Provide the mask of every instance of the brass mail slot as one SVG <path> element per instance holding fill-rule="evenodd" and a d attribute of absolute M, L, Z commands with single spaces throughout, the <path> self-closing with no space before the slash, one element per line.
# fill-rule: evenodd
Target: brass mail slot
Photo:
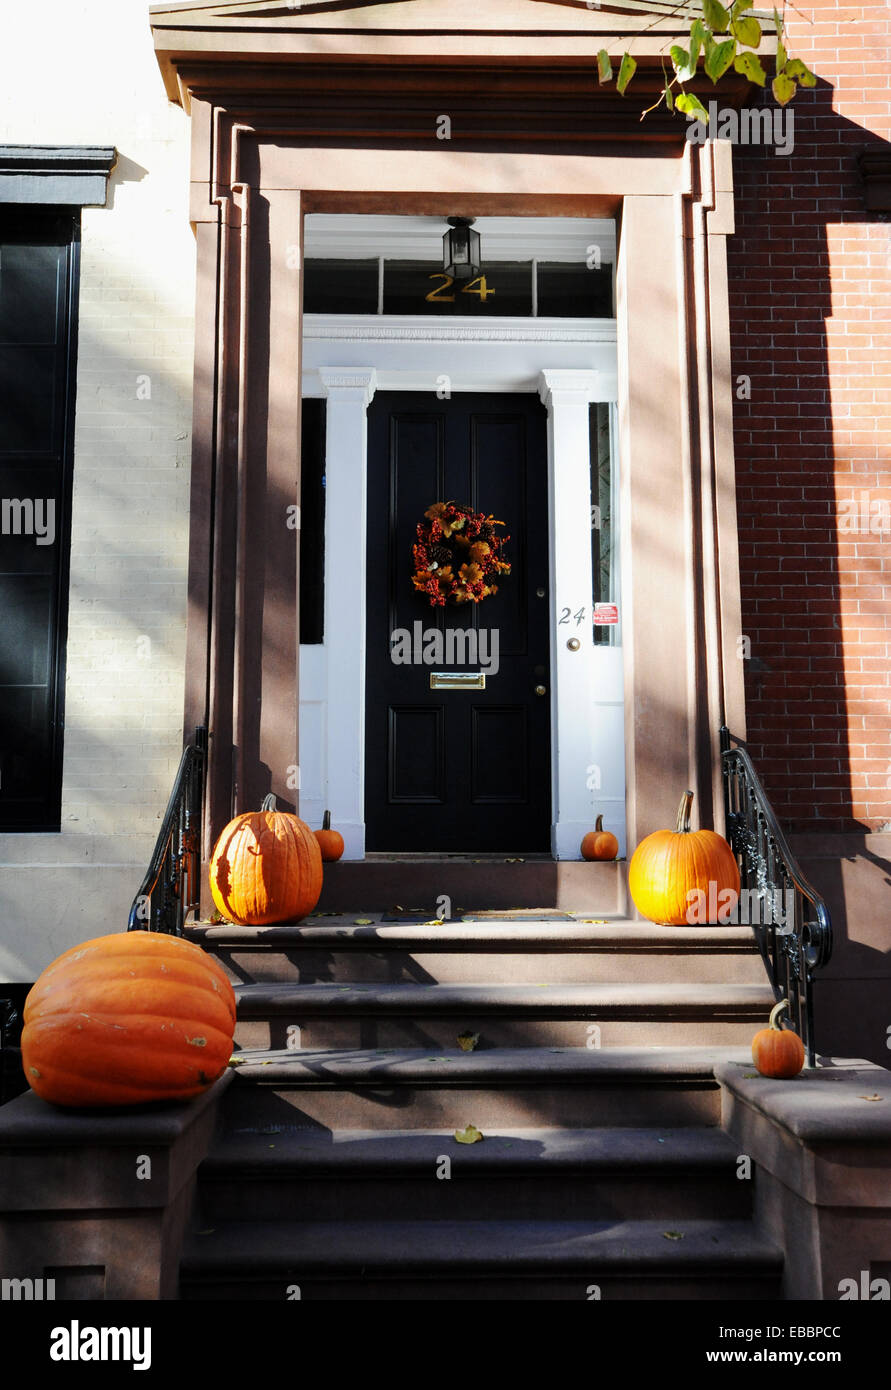
<path fill-rule="evenodd" d="M 481 690 L 486 689 L 486 672 L 430 672 L 430 689 Z"/>

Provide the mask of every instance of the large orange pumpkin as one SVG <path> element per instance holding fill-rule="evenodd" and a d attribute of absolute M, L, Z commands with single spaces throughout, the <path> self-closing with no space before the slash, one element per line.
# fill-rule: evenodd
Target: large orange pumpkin
<path fill-rule="evenodd" d="M 702 919 L 703 914 L 695 910 L 696 903 L 717 904 L 716 919 L 726 923 L 738 900 L 740 881 L 738 867 L 731 847 L 723 837 L 708 829 L 691 831 L 689 822 L 694 792 L 687 790 L 681 799 L 675 831 L 661 830 L 648 835 L 635 850 L 629 868 L 629 890 L 633 901 L 643 916 L 656 923 L 672 925 L 685 925 Z"/>
<path fill-rule="evenodd" d="M 323 818 L 323 824 L 320 830 L 313 832 L 319 844 L 323 862 L 339 861 L 344 851 L 344 841 L 342 835 L 338 831 L 331 829 L 331 811 L 325 810 Z"/>
<path fill-rule="evenodd" d="M 194 943 L 161 933 L 135 931 L 95 938 L 65 952 L 43 971 L 25 1000 L 22 1059 L 26 1079 L 39 1097 L 62 1106 L 122 1106 L 151 1101 L 189 1099 L 205 1091 L 223 1072 L 231 1056 L 235 1016 L 234 990 L 218 962 Z"/>
<path fill-rule="evenodd" d="M 595 830 L 587 832 L 581 843 L 581 854 L 585 860 L 613 860 L 617 857 L 619 847 L 617 838 L 612 833 L 603 830 L 603 816 L 598 814 L 595 825 Z"/>
<path fill-rule="evenodd" d="M 770 1015 L 768 1028 L 759 1031 L 752 1041 L 752 1058 L 760 1074 L 772 1078 L 790 1078 L 799 1074 L 805 1062 L 805 1050 L 802 1040 L 794 1030 L 782 1028 L 779 1022 L 780 1015 L 789 1008 L 788 1001 L 784 999 L 775 1006 Z"/>
<path fill-rule="evenodd" d="M 322 888 L 322 856 L 318 841 L 310 828 L 298 816 L 275 810 L 275 796 L 265 797 L 261 811 L 242 814 L 230 822 L 219 837 L 210 866 L 210 889 L 215 904 L 224 918 L 240 925 L 259 925 L 298 920 L 307 915 L 317 904 Z"/>

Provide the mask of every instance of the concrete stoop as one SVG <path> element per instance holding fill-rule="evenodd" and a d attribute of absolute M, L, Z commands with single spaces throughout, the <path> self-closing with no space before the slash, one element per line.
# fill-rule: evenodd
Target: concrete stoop
<path fill-rule="evenodd" d="M 199 1210 L 182 1262 L 182 1298 L 470 1299 L 487 1298 L 776 1298 L 781 1288 L 782 1254 L 754 1230 L 752 1184 L 737 1179 L 736 1149 L 721 1130 L 715 1063 L 738 1061 L 773 1000 L 750 931 L 736 927 L 669 930 L 614 917 L 394 921 L 366 909 L 273 928 L 197 927 L 191 935 L 218 955 L 237 987 L 236 1075 L 223 1104 L 223 1134 L 199 1172 Z M 454 1138 L 469 1125 L 485 1136 L 471 1145 Z"/>
<path fill-rule="evenodd" d="M 891 1072 L 866 1062 L 832 1059 L 790 1081 L 772 1082 L 754 1073 L 749 1042 L 772 1002 L 749 928 L 661 928 L 607 916 L 389 920 L 367 910 L 268 928 L 199 924 L 187 934 L 219 957 L 236 986 L 238 1017 L 234 1064 L 201 1101 L 122 1112 L 59 1112 L 28 1093 L 0 1109 L 0 1274 L 57 1279 L 56 1298 L 294 1299 L 835 1299 L 851 1286 L 880 1291 L 891 1266 Z M 469 1126 L 484 1136 L 471 1144 L 455 1138 Z"/>

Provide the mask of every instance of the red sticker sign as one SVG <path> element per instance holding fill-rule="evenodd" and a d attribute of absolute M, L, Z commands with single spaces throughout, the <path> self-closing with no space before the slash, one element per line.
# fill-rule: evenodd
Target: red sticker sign
<path fill-rule="evenodd" d="M 617 605 L 610 603 L 598 603 L 594 605 L 594 614 L 593 619 L 594 625 L 603 625 L 618 624 L 618 609 Z"/>

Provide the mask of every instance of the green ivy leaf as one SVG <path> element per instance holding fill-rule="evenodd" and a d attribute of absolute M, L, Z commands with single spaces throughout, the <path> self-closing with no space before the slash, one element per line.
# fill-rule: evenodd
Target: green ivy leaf
<path fill-rule="evenodd" d="M 609 55 L 605 49 L 601 49 L 598 53 L 597 57 L 598 67 L 598 82 L 601 84 L 611 81 L 613 76 L 611 60 Z"/>
<path fill-rule="evenodd" d="M 670 50 L 670 57 L 678 80 L 683 83 L 689 81 L 694 75 L 696 68 L 696 64 L 691 62 L 689 52 L 678 45 L 673 45 Z"/>
<path fill-rule="evenodd" d="M 718 0 L 703 0 L 703 10 L 705 22 L 714 33 L 721 33 L 726 32 L 729 24 L 729 13 Z"/>
<path fill-rule="evenodd" d="M 664 89 L 664 96 L 669 113 L 674 111 L 675 102 L 673 93 L 669 84 L 667 82 Z"/>
<path fill-rule="evenodd" d="M 815 87 L 817 80 L 816 75 L 806 66 L 802 60 L 797 58 L 787 61 L 784 70 L 785 75 L 796 79 L 802 87 Z"/>
<path fill-rule="evenodd" d="M 763 66 L 757 54 L 746 52 L 738 54 L 734 61 L 734 70 L 743 75 L 749 80 L 754 82 L 763 87 L 766 85 L 767 76 Z"/>
<path fill-rule="evenodd" d="M 740 14 L 749 9 L 753 8 L 754 4 L 754 0 L 735 0 L 731 12 L 734 19 Z"/>
<path fill-rule="evenodd" d="M 708 113 L 696 96 L 691 93 L 684 93 L 676 99 L 676 109 L 689 116 L 693 116 L 707 123 L 709 118 Z"/>
<path fill-rule="evenodd" d="M 773 94 L 776 100 L 781 106 L 785 106 L 794 96 L 796 91 L 796 82 L 781 72 L 773 79 L 772 86 Z"/>
<path fill-rule="evenodd" d="M 700 54 L 710 36 L 701 20 L 697 18 L 692 22 L 690 30 L 690 63 L 695 71 Z"/>
<path fill-rule="evenodd" d="M 630 53 L 626 52 L 622 57 L 617 83 L 617 89 L 620 94 L 624 93 L 637 68 L 637 63 Z"/>
<path fill-rule="evenodd" d="M 762 34 L 760 23 L 752 17 L 737 19 L 733 19 L 730 26 L 731 32 L 741 44 L 754 49 L 758 47 Z"/>
<path fill-rule="evenodd" d="M 736 53 L 736 40 L 732 38 L 717 44 L 712 41 L 706 48 L 705 60 L 704 64 L 706 73 L 714 85 L 730 66 Z"/>

